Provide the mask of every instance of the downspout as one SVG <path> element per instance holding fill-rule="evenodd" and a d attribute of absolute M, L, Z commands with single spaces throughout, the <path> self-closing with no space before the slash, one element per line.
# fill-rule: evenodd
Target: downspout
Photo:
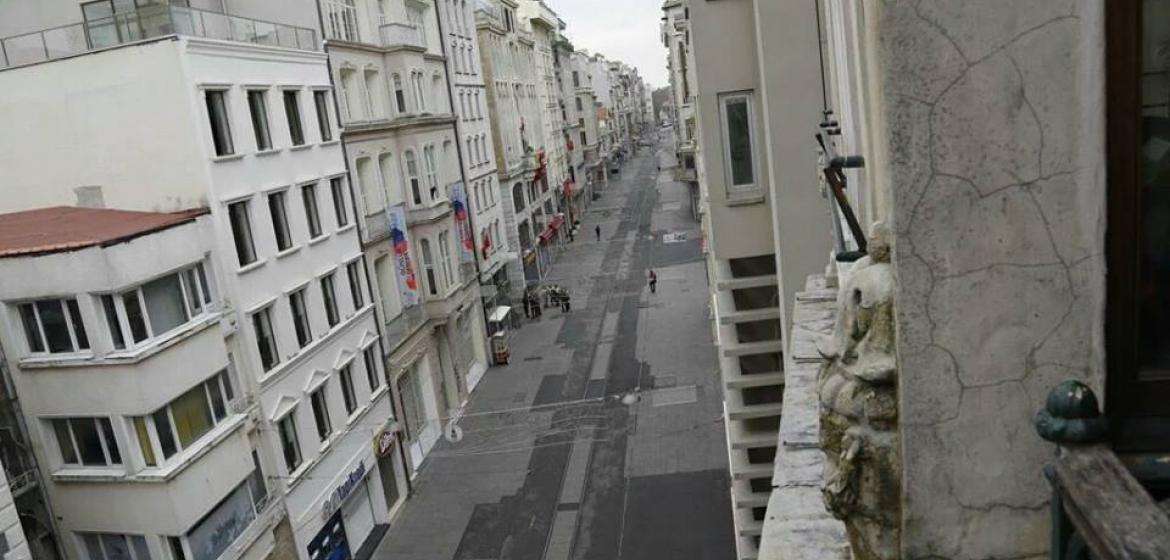
<path fill-rule="evenodd" d="M 345 168 L 346 180 L 354 214 L 355 226 L 358 219 L 355 202 L 357 199 L 352 179 L 346 141 L 342 137 L 341 114 L 337 94 L 339 89 L 334 82 L 334 76 L 324 35 L 325 26 L 319 0 L 315 2 L 319 26 L 322 34 L 321 40 L 322 50 L 326 55 L 326 66 L 333 93 L 333 106 L 337 121 L 338 134 Z M 383 323 L 375 304 L 375 319 L 379 350 L 383 365 L 383 376 L 387 386 L 392 416 L 396 421 L 400 417 L 395 397 L 396 391 L 390 375 L 385 351 L 383 333 Z M 358 228 L 359 247 L 363 272 L 366 278 L 367 296 L 371 304 L 375 302 L 373 291 L 373 275 L 369 269 L 362 240 L 361 228 Z M 404 476 L 408 497 L 414 492 L 409 470 L 409 461 L 403 440 L 396 435 L 398 451 L 404 467 Z"/>

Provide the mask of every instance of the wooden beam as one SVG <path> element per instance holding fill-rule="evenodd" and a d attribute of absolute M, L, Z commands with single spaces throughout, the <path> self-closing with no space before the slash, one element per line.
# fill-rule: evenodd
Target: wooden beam
<path fill-rule="evenodd" d="M 1170 560 L 1170 519 L 1155 503 L 1151 497 L 1111 450 L 1101 445 L 1065 447 L 1062 456 L 1056 463 L 1053 484 L 1063 497 L 1066 513 L 1098 560 Z"/>

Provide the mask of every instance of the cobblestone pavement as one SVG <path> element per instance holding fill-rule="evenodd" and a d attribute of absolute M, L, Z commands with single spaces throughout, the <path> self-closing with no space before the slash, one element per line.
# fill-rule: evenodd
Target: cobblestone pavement
<path fill-rule="evenodd" d="M 546 281 L 568 287 L 573 295 L 572 312 L 546 310 L 541 319 L 528 322 L 512 338 L 512 363 L 490 369 L 473 394 L 461 422 L 463 440 L 437 444 L 414 482 L 413 495 L 373 555 L 376 560 L 556 560 L 731 559 L 735 555 L 717 363 L 707 313 L 706 275 L 701 253 L 698 225 L 691 218 L 686 186 L 656 172 L 656 163 L 674 160 L 645 148 L 624 166 L 586 213 L 578 237 L 559 254 Z M 646 280 L 650 268 L 658 274 L 657 293 L 650 294 Z M 602 242 L 595 242 L 593 226 L 602 225 Z"/>

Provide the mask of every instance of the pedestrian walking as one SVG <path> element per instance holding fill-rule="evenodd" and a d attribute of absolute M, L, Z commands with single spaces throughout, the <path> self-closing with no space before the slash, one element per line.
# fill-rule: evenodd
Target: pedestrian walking
<path fill-rule="evenodd" d="M 598 242 L 600 242 L 601 232 L 600 224 L 595 226 L 595 231 L 596 237 Z"/>
<path fill-rule="evenodd" d="M 649 270 L 649 278 L 648 282 L 651 293 L 656 293 L 657 276 L 654 270 Z"/>

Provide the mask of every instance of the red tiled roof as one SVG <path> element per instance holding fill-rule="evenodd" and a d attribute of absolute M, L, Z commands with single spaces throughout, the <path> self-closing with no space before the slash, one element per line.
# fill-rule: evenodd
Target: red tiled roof
<path fill-rule="evenodd" d="M 4 214 L 0 214 L 0 258 L 71 251 L 93 246 L 106 246 L 191 221 L 209 211 L 205 207 L 172 213 L 130 211 L 109 209 L 67 207 L 60 206 Z"/>

